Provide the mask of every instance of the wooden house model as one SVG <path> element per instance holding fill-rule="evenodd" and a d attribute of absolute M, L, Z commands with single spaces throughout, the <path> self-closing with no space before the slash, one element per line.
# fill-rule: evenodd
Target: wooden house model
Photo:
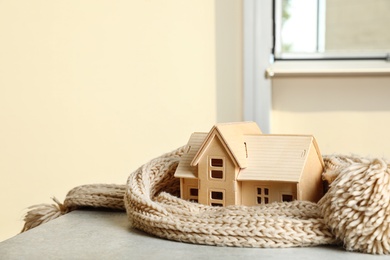
<path fill-rule="evenodd" d="M 318 146 L 314 137 L 309 135 L 275 135 L 263 134 L 255 122 L 240 122 L 232 123 L 217 124 L 207 133 L 193 133 L 187 145 L 186 150 L 180 161 L 175 173 L 175 177 L 180 178 L 181 198 L 213 206 L 244 205 L 250 206 L 280 201 L 305 200 L 316 202 L 323 196 L 322 175 L 324 164 Z"/>

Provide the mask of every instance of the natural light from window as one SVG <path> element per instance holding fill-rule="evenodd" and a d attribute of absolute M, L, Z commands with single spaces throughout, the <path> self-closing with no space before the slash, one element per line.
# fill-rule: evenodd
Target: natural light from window
<path fill-rule="evenodd" d="M 383 59 L 388 59 L 390 51 L 390 30 L 387 28 L 390 23 L 390 0 L 385 0 L 274 0 L 274 35 L 275 39 L 274 54 L 276 59 L 335 58 L 348 58 Z"/>

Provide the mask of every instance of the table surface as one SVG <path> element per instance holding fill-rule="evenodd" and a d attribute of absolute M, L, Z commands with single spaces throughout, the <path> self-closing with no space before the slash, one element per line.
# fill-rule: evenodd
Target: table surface
<path fill-rule="evenodd" d="M 332 246 L 275 249 L 247 248 L 221 247 L 189 244 L 161 239 L 131 228 L 128 223 L 127 217 L 124 212 L 101 211 L 93 210 L 76 210 L 47 223 L 21 234 L 0 243 L 0 259 L 239 259 L 334 259 L 352 260 L 367 259 L 390 259 L 390 256 L 378 256 L 358 253 L 346 252 L 343 248 Z"/>

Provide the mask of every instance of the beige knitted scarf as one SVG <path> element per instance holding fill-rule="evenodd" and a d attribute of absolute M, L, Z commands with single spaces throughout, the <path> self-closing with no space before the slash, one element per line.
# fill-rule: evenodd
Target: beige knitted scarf
<path fill-rule="evenodd" d="M 213 207 L 190 202 L 178 198 L 180 191 L 179 182 L 174 173 L 184 149 L 180 148 L 152 160 L 130 174 L 126 185 L 86 185 L 74 188 L 67 195 L 63 204 L 54 198 L 56 204 L 48 205 L 42 204 L 31 207 L 25 218 L 23 232 L 77 208 L 88 207 L 100 207 L 121 210 L 126 210 L 130 222 L 133 227 L 162 238 L 191 243 L 224 246 L 253 247 L 287 247 L 310 246 L 342 243 L 346 250 L 377 254 L 390 254 L 390 215 L 389 207 L 390 191 L 389 166 L 387 162 L 381 159 L 368 159 L 350 156 L 324 156 L 325 165 L 324 178 L 331 183 L 328 192 L 317 204 L 305 201 L 283 202 L 251 207 L 243 206 Z"/>

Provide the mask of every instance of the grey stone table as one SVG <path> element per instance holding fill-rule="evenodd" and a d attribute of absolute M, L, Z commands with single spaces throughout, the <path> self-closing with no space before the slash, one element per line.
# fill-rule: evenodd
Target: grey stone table
<path fill-rule="evenodd" d="M 189 244 L 166 240 L 154 237 L 137 230 L 130 228 L 125 213 L 121 212 L 96 211 L 91 210 L 77 210 L 50 222 L 0 243 L 0 259 L 301 259 L 341 259 L 345 260 L 374 259 L 390 259 L 390 256 L 378 256 L 356 253 L 346 252 L 342 248 L 330 246 L 324 247 L 298 248 L 275 249 L 241 248 L 220 247 Z"/>

